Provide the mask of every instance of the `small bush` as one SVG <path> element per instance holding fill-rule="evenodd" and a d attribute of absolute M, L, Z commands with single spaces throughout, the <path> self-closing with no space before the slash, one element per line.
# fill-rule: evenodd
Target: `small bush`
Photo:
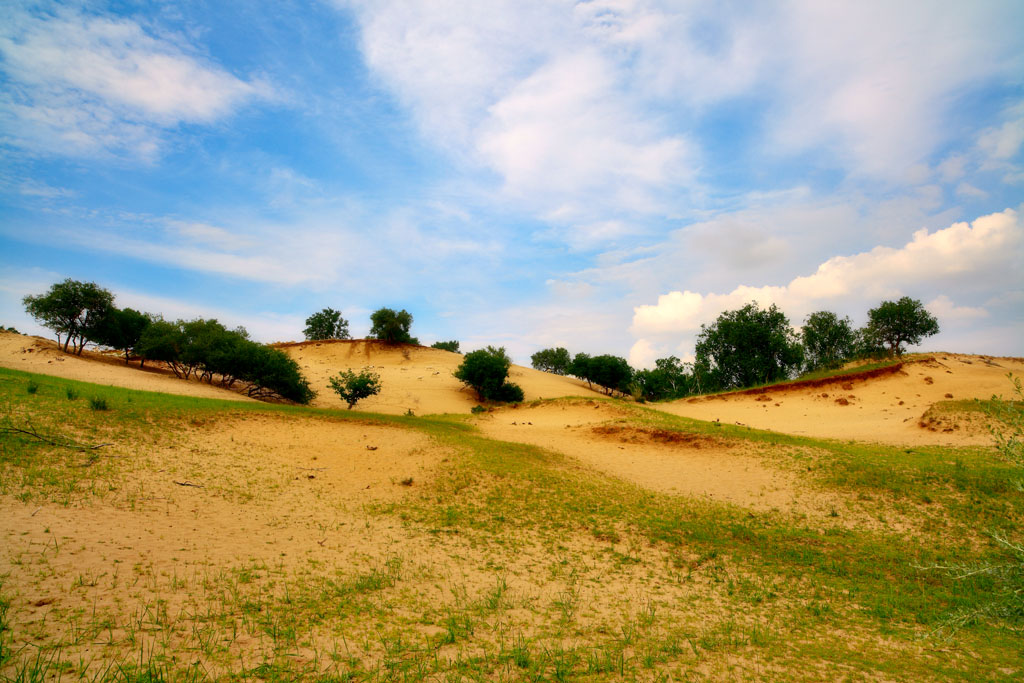
<path fill-rule="evenodd" d="M 460 353 L 459 349 L 460 343 L 456 339 L 451 341 L 438 341 L 431 345 L 431 348 L 443 350 L 455 353 Z"/>
<path fill-rule="evenodd" d="M 67 399 L 73 401 L 77 399 L 79 395 L 73 388 L 67 386 L 66 393 Z"/>
<path fill-rule="evenodd" d="M 329 383 L 331 387 L 348 405 L 349 410 L 360 400 L 379 393 L 381 389 L 380 376 L 371 372 L 369 368 L 364 368 L 359 373 L 349 370 L 340 372 L 338 376 L 330 379 Z"/>
<path fill-rule="evenodd" d="M 95 411 L 105 411 L 109 409 L 108 403 L 105 398 L 95 397 L 91 397 L 89 401 L 90 408 Z"/>
<path fill-rule="evenodd" d="M 471 408 L 471 414 L 479 414 L 487 412 L 487 409 L 483 406 L 478 404 Z"/>
<path fill-rule="evenodd" d="M 521 388 L 514 384 L 507 382 L 511 361 L 504 349 L 489 346 L 484 349 L 472 352 L 466 355 L 463 361 L 453 375 L 465 384 L 473 388 L 481 399 L 506 402 L 518 402 L 523 400 L 523 393 Z"/>
<path fill-rule="evenodd" d="M 38 390 L 40 385 L 35 381 L 30 379 L 27 384 L 26 388 L 27 394 L 36 394 Z"/>

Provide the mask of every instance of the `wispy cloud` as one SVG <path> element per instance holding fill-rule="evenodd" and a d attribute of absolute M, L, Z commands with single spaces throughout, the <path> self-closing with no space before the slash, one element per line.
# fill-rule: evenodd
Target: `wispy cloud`
<path fill-rule="evenodd" d="M 242 80 L 198 55 L 183 40 L 153 35 L 135 20 L 96 15 L 77 9 L 46 5 L 31 7 L 13 3 L 0 14 L 0 65 L 9 84 L 0 98 L 0 114 L 8 143 L 53 154 L 79 154 L 107 152 L 151 159 L 160 152 L 164 131 L 183 123 L 207 124 L 230 115 L 246 102 L 271 96 L 271 87 L 258 80 Z"/>

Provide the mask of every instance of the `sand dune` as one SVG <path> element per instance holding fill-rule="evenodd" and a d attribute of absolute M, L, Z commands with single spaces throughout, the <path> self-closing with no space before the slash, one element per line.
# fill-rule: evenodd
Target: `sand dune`
<path fill-rule="evenodd" d="M 747 425 L 756 428 L 806 436 L 914 445 L 978 445 L 991 443 L 991 438 L 980 423 L 972 424 L 971 419 L 942 418 L 942 412 L 934 406 L 945 401 L 988 398 L 1009 393 L 1012 387 L 1006 376 L 1009 371 L 1019 376 L 1024 372 L 1024 359 L 939 353 L 910 358 L 895 372 L 868 378 L 839 378 L 810 387 L 771 387 L 761 390 L 688 399 L 654 405 L 659 410 L 697 419 Z"/>
<path fill-rule="evenodd" d="M 201 397 L 243 401 L 254 400 L 235 392 L 194 380 L 177 379 L 170 371 L 157 367 L 139 368 L 137 361 L 127 366 L 120 355 L 93 352 L 87 350 L 80 356 L 63 353 L 54 341 L 38 337 L 0 331 L 0 366 L 22 371 L 56 376 L 64 378 L 132 389 Z"/>
<path fill-rule="evenodd" d="M 325 407 L 344 407 L 345 403 L 329 388 L 328 379 L 342 370 L 370 367 L 381 376 L 382 391 L 379 395 L 359 401 L 354 410 L 401 414 L 411 409 L 417 415 L 441 413 L 465 413 L 480 402 L 474 392 L 453 377 L 453 373 L 462 361 L 463 355 L 437 349 L 414 346 L 390 346 L 379 342 L 362 340 L 334 340 L 330 341 L 281 344 L 277 346 L 295 358 L 318 394 L 313 404 Z M 601 394 L 588 388 L 585 382 L 513 365 L 509 379 L 521 386 L 527 400 L 568 396 L 597 396 Z"/>
<path fill-rule="evenodd" d="M 655 409 L 696 419 L 734 423 L 796 435 L 914 445 L 919 444 L 954 445 L 987 444 L 991 440 L 981 423 L 942 410 L 943 401 L 983 398 L 1011 391 L 1007 373 L 1024 374 L 1024 359 L 941 353 L 910 357 L 897 369 L 872 376 L 850 376 L 791 386 L 786 385 L 650 405 Z M 284 343 L 276 346 L 294 357 L 318 394 L 313 405 L 338 408 L 346 406 L 328 386 L 329 378 L 346 369 L 372 368 L 382 379 L 382 393 L 359 402 L 356 411 L 404 414 L 466 413 L 479 402 L 474 392 L 452 376 L 464 356 L 427 347 L 389 345 L 365 340 Z M 185 381 L 160 368 L 139 369 L 137 362 L 127 366 L 119 356 L 87 351 L 80 357 L 62 353 L 53 341 L 5 332 L 0 333 L 0 365 L 16 369 L 135 389 L 237 400 L 252 400 L 236 392 L 196 381 Z M 514 365 L 509 378 L 523 388 L 527 401 L 546 398 L 603 396 L 581 381 Z M 550 411 L 555 422 L 561 420 L 562 407 L 542 406 L 533 410 Z M 506 439 L 510 434 L 493 434 Z"/>

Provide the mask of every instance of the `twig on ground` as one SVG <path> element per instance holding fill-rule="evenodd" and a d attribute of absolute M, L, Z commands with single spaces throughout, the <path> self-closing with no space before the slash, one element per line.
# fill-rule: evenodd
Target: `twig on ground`
<path fill-rule="evenodd" d="M 66 448 L 72 448 L 80 450 L 95 450 L 107 446 L 114 445 L 111 443 L 102 443 L 94 445 L 90 445 L 79 443 L 69 439 L 63 442 L 40 434 L 31 424 L 29 429 L 25 429 L 9 426 L 0 427 L 0 433 L 9 433 L 25 435 L 54 446 Z"/>
<path fill-rule="evenodd" d="M 172 482 L 179 486 L 188 487 L 193 487 L 202 488 L 205 487 L 201 484 L 193 483 L 194 482 L 184 481 L 181 482 L 177 481 Z"/>

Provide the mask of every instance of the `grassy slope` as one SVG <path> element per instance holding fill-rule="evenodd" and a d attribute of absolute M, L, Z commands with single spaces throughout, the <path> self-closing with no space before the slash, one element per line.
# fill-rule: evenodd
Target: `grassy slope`
<path fill-rule="evenodd" d="M 398 503 L 378 504 L 362 512 L 370 523 L 394 524 L 403 540 L 390 554 L 340 568 L 311 564 L 300 569 L 248 563 L 222 566 L 166 583 L 155 573 L 153 598 L 108 614 L 55 613 L 45 633 L 20 633 L 16 613 L 27 600 L 6 581 L 0 589 L 0 674 L 7 680 L 40 680 L 43 672 L 90 680 L 683 680 L 700 677 L 799 680 L 867 676 L 900 680 L 1001 678 L 1020 669 L 1021 641 L 999 623 L 975 623 L 948 641 L 927 638 L 951 612 L 983 605 L 992 587 L 984 575 L 961 581 L 925 567 L 999 559 L 983 531 L 996 528 L 1018 536 L 1024 507 L 1009 470 L 987 450 L 903 449 L 814 440 L 704 423 L 636 408 L 629 422 L 745 440 L 766 459 L 801 471 L 822 491 L 854 496 L 880 519 L 896 514 L 913 522 L 914 534 L 856 529 L 657 494 L 579 467 L 562 456 L 530 446 L 484 439 L 459 419 L 352 415 L 342 411 L 231 403 L 136 392 L 2 370 L 0 376 L 6 426 L 29 429 L 57 441 L 114 445 L 95 450 L 52 445 L 21 433 L 0 434 L 0 491 L 5 509 L 33 505 L 102 506 L 124 498 L 134 453 L 153 445 L 174 445 L 188 428 L 251 412 L 281 415 L 290 420 L 372 421 L 422 431 L 455 453 L 429 488 Z M 101 578 L 67 590 L 117 591 Z M 80 647 L 98 641 L 106 646 L 82 662 Z M 444 561 L 424 560 L 413 548 L 437 549 Z M 161 599 L 186 608 L 161 612 Z M 93 410 L 91 399 L 105 400 L 108 410 Z M 261 644 L 245 650 L 245 636 Z M 0 568 L 8 577 L 21 567 Z"/>

